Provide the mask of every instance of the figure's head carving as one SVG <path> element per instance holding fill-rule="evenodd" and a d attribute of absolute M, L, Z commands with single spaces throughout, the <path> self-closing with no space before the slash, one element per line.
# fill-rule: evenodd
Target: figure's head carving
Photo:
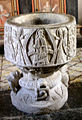
<path fill-rule="evenodd" d="M 37 29 L 35 32 L 28 41 L 27 44 L 27 55 L 32 65 L 36 67 L 48 65 L 50 63 L 53 53 L 53 48 L 51 43 L 50 45 L 51 41 L 48 34 L 45 29 Z"/>

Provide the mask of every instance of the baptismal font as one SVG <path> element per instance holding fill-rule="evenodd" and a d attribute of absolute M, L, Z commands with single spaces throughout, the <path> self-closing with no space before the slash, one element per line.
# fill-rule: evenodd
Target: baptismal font
<path fill-rule="evenodd" d="M 32 14 L 20 15 L 16 17 L 12 17 L 5 22 L 4 35 L 4 44 L 5 56 L 7 60 L 11 62 L 15 65 L 21 70 L 19 71 L 15 71 L 11 73 L 10 74 L 7 78 L 9 82 L 11 89 L 12 89 L 11 94 L 11 100 L 13 105 L 18 109 L 24 112 L 31 113 L 39 113 L 41 112 L 46 113 L 51 111 L 60 109 L 65 103 L 67 101 L 68 97 L 68 85 L 69 77 L 67 69 L 67 64 L 76 54 L 76 22 L 74 17 L 70 15 L 57 14 L 51 13 L 36 13 Z"/>

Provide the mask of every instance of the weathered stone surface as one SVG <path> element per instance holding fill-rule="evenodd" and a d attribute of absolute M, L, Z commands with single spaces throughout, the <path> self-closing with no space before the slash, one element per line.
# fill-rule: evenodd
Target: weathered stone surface
<path fill-rule="evenodd" d="M 8 20 L 5 25 L 5 37 L 4 35 L 5 43 L 4 41 L 5 47 L 5 55 L 6 59 L 12 62 L 17 65 L 21 66 L 30 67 L 38 67 L 53 66 L 67 63 L 76 53 L 76 32 L 75 19 L 71 16 L 60 15 L 56 14 L 45 13 L 43 14 L 34 14 L 24 15 Z"/>
<path fill-rule="evenodd" d="M 62 75 L 60 71 L 58 71 L 53 74 L 49 75 L 49 73 L 44 75 L 40 75 L 42 76 L 39 78 L 39 74 L 37 77 L 32 75 L 32 74 L 27 76 L 31 76 L 29 77 L 24 77 L 19 80 L 19 84 L 22 88 L 17 92 L 17 94 L 13 92 L 11 92 L 11 96 L 12 102 L 18 109 L 28 113 L 41 113 L 39 112 L 44 113 L 45 112 L 49 113 L 50 111 L 57 110 L 62 107 L 67 100 L 68 97 L 67 86 L 66 86 L 68 83 L 69 78 L 65 79 L 66 80 L 65 83 L 61 81 L 63 81 L 63 79 Z M 29 72 L 28 74 L 30 74 Z"/>
<path fill-rule="evenodd" d="M 74 83 L 70 85 L 69 86 L 69 97 L 67 103 L 68 103 L 68 107 L 67 105 L 63 105 L 65 106 L 61 109 L 57 111 L 53 111 L 52 113 L 48 114 L 41 114 L 37 115 L 31 114 L 26 114 L 22 112 L 21 112 L 14 107 L 13 106 L 11 103 L 10 96 L 10 91 L 0 92 L 0 119 L 3 120 L 55 120 L 53 119 L 58 120 L 81 120 L 82 118 L 82 82 L 78 82 L 80 83 Z"/>
<path fill-rule="evenodd" d="M 5 57 L 10 61 L 15 64 L 21 69 L 22 73 L 22 74 L 16 71 L 12 73 L 8 77 L 12 90 L 11 95 L 12 104 L 18 108 L 20 110 L 29 113 L 47 113 L 61 108 L 67 100 L 68 96 L 68 89 L 67 91 L 68 83 L 69 79 L 67 71 L 67 67 L 65 64 L 69 61 L 75 56 L 76 52 L 76 37 L 75 18 L 69 15 L 62 15 L 50 13 L 36 13 L 38 14 L 33 14 L 23 15 L 9 19 L 5 24 L 5 38 L 4 36 L 5 43 L 4 41 L 5 49 Z"/>

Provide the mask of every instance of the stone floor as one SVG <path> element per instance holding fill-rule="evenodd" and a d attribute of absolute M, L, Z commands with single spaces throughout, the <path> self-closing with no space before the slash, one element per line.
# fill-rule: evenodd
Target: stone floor
<path fill-rule="evenodd" d="M 16 108 L 12 106 L 10 98 L 10 90 L 7 79 L 6 78 L 7 75 L 9 75 L 9 73 L 18 69 L 18 68 L 11 63 L 6 60 L 5 61 L 4 55 L 0 55 L 0 120 L 82 120 L 82 48 L 78 48 L 77 50 L 77 54 L 76 57 L 72 58 L 74 59 L 68 63 L 68 72 L 70 77 L 69 86 L 69 97 L 67 102 L 64 107 L 60 110 L 55 112 L 53 110 L 53 113 L 49 114 L 40 115 L 26 114 L 17 110 Z"/>

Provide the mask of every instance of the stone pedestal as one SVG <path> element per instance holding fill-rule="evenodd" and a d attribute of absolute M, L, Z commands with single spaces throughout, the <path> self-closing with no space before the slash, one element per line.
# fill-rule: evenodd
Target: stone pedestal
<path fill-rule="evenodd" d="M 76 52 L 76 29 L 75 25 L 76 25 L 75 19 L 73 16 L 69 15 L 63 15 L 51 13 L 38 13 L 36 14 L 32 14 L 22 15 L 15 17 L 9 19 L 5 24 L 5 34 L 4 38 L 5 54 L 6 59 L 10 61 L 20 68 L 21 72 L 17 71 L 14 72 L 10 74 L 7 78 L 9 82 L 10 86 L 12 90 L 11 92 L 11 96 L 12 104 L 20 110 L 29 113 L 47 113 L 61 108 L 67 100 L 68 96 L 68 91 L 67 89 L 68 85 L 69 77 L 67 73 L 67 67 L 66 63 L 68 62 L 75 56 Z"/>
<path fill-rule="evenodd" d="M 67 85 L 68 87 L 68 79 L 69 81 L 68 74 L 65 72 L 63 75 L 59 70 L 57 71 L 52 73 L 40 74 L 37 73 L 33 74 L 30 72 L 28 72 L 28 74 L 20 79 L 19 80 L 19 84 L 21 87 L 21 89 L 16 93 L 12 91 L 11 94 L 12 103 L 20 110 L 21 110 L 28 113 L 33 113 L 48 112 L 53 110 L 57 110 L 62 107 L 67 100 L 68 96 Z"/>

